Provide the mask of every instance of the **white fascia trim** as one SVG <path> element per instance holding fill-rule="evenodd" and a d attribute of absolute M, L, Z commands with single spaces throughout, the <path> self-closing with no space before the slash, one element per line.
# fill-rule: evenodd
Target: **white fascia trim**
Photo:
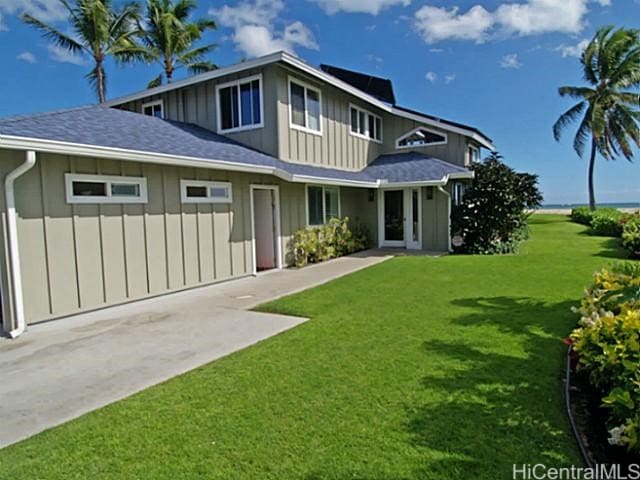
<path fill-rule="evenodd" d="M 40 152 L 104 158 L 170 165 L 179 165 L 213 169 L 218 168 L 223 170 L 272 174 L 277 175 L 278 168 L 244 164 L 214 159 L 210 160 L 198 158 L 131 150 L 111 147 L 95 146 L 34 138 L 0 135 L 0 147 L 21 150 L 34 150 Z"/>
<path fill-rule="evenodd" d="M 160 94 L 172 90 L 184 87 L 236 73 L 249 69 L 256 68 L 283 60 L 283 56 L 284 52 L 278 52 L 230 66 L 190 77 L 179 81 L 116 98 L 108 101 L 101 105 L 109 107 L 120 105 L 132 101 Z"/>
<path fill-rule="evenodd" d="M 346 186 L 369 188 L 378 188 L 381 183 L 379 180 L 370 182 L 351 180 L 339 180 L 335 179 L 311 176 L 303 175 L 291 175 L 287 180 L 292 182 L 319 185 Z"/>

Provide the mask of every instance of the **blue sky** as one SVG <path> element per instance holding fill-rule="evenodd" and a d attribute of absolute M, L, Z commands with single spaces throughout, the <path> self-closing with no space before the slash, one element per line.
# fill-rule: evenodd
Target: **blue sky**
<path fill-rule="evenodd" d="M 398 104 L 476 126 L 488 134 L 510 165 L 520 170 L 539 174 L 546 203 L 586 202 L 586 160 L 579 159 L 571 148 L 572 130 L 559 145 L 553 139 L 550 129 L 557 116 L 572 104 L 556 95 L 558 85 L 582 83 L 578 57 L 585 40 L 591 38 L 597 26 L 608 24 L 640 28 L 640 0 L 453 0 L 233 0 L 223 1 L 199 0 L 198 16 L 213 15 L 220 27 L 207 38 L 219 45 L 211 60 L 222 66 L 280 49 L 290 50 L 312 64 L 328 63 L 393 79 Z M 94 95 L 84 77 L 90 67 L 87 59 L 73 57 L 54 49 L 37 32 L 21 24 L 17 15 L 26 10 L 65 29 L 64 17 L 57 0 L 0 0 L 0 55 L 5 73 L 0 76 L 0 116 L 65 108 L 94 102 Z M 596 183 L 598 202 L 640 202 L 640 164 L 619 160 L 612 162 L 598 161 Z M 159 73 L 158 66 L 108 67 L 108 97 L 113 98 L 142 88 Z"/>

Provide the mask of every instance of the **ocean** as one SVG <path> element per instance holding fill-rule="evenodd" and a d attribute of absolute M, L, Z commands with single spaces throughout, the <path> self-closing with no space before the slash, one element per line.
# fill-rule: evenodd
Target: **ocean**
<path fill-rule="evenodd" d="M 585 203 L 572 203 L 568 204 L 544 204 L 539 210 L 551 210 L 570 209 L 583 206 L 589 206 Z M 626 203 L 597 203 L 597 207 L 602 207 L 631 209 L 636 208 L 640 209 L 640 202 L 630 202 Z"/>

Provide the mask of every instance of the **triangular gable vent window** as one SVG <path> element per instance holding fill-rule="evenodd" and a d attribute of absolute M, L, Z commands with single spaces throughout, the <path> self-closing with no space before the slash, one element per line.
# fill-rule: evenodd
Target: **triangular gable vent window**
<path fill-rule="evenodd" d="M 446 144 L 447 142 L 447 138 L 446 134 L 442 134 L 423 128 L 418 128 L 401 137 L 397 141 L 397 148 L 407 148 L 428 146 Z"/>

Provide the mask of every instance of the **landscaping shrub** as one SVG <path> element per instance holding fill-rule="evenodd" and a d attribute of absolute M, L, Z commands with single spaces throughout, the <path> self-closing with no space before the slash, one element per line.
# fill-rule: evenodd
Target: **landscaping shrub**
<path fill-rule="evenodd" d="M 458 252 L 465 253 L 488 254 L 510 253 L 516 251 L 520 242 L 527 237 L 527 211 L 540 207 L 542 196 L 537 186 L 538 179 L 536 175 L 516 172 L 501 161 L 499 154 L 494 154 L 481 163 L 476 163 L 471 166 L 475 176 L 465 192 L 461 203 L 452 209 L 452 234 L 462 236 L 463 244 L 454 248 Z"/>
<path fill-rule="evenodd" d="M 625 249 L 629 250 L 632 256 L 640 257 L 640 214 L 635 214 L 622 220 L 623 229 L 622 234 L 622 244 Z"/>
<path fill-rule="evenodd" d="M 627 262 L 596 273 L 593 284 L 587 290 L 578 310 L 581 315 L 579 326 L 571 335 L 575 343 L 574 347 L 579 356 L 579 368 L 584 368 L 588 372 L 591 384 L 601 393 L 603 405 L 608 409 L 608 426 L 610 434 L 610 443 L 624 445 L 631 451 L 640 452 L 640 264 Z"/>
<path fill-rule="evenodd" d="M 571 220 L 578 223 L 585 225 L 590 226 L 593 213 L 588 207 L 584 206 L 582 207 L 576 207 L 572 209 L 570 216 Z"/>
<path fill-rule="evenodd" d="M 369 244 L 368 233 L 362 225 L 356 223 L 350 229 L 349 222 L 349 217 L 342 218 L 333 218 L 325 225 L 314 227 L 306 227 L 295 232 L 293 240 L 293 248 L 294 262 L 297 267 L 301 267 L 310 263 L 316 263 L 346 255 L 365 249 Z"/>
<path fill-rule="evenodd" d="M 594 235 L 616 237 L 620 237 L 623 229 L 621 221 L 624 216 L 624 214 L 618 210 L 614 209 L 606 209 L 594 212 L 590 222 L 591 229 L 590 233 Z"/>

